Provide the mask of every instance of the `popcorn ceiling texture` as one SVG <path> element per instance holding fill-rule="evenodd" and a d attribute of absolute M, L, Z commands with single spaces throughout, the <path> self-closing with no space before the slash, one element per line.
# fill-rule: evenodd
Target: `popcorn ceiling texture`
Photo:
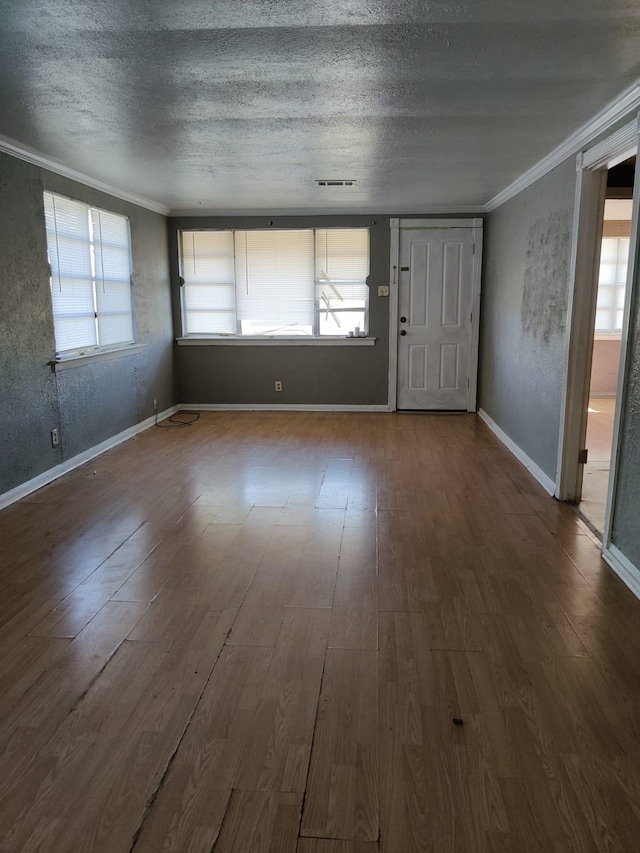
<path fill-rule="evenodd" d="M 218 0 L 135 0 L 104 2 L 81 0 L 3 0 L 0 38 L 0 133 L 82 172 L 167 206 L 174 212 L 345 211 L 406 213 L 485 204 L 634 82 L 640 74 L 637 45 L 640 32 L 640 6 L 625 0 L 493 0 L 489 3 L 454 0 L 331 0 L 313 4 L 305 0 Z M 354 190 L 320 190 L 313 181 L 326 178 L 357 179 Z"/>

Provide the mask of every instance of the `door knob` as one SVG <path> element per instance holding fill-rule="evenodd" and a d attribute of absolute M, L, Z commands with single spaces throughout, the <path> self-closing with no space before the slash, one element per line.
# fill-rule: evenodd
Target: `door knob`
<path fill-rule="evenodd" d="M 402 336 L 406 336 L 407 332 L 405 329 L 403 329 L 400 331 L 400 335 Z"/>

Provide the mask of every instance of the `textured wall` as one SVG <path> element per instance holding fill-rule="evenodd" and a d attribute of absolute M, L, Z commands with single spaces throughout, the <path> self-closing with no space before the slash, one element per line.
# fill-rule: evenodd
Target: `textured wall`
<path fill-rule="evenodd" d="M 179 347 L 176 354 L 179 397 L 183 403 L 267 404 L 320 404 L 385 405 L 387 401 L 388 355 L 388 298 L 377 297 L 377 286 L 389 281 L 389 217 L 336 216 L 330 217 L 224 218 L 175 218 L 170 220 L 171 256 L 177 337 L 181 334 L 177 275 L 177 230 L 184 228 L 266 228 L 271 220 L 274 227 L 370 227 L 370 333 L 378 339 L 374 347 L 277 346 L 249 347 L 241 346 Z M 283 380 L 283 392 L 274 392 L 275 379 Z"/>
<path fill-rule="evenodd" d="M 0 431 L 2 435 L 2 446 L 0 452 L 0 492 L 4 492 L 61 461 L 62 448 L 52 449 L 49 430 L 58 425 L 58 410 L 54 376 L 46 363 L 53 357 L 53 327 L 46 261 L 46 239 L 40 170 L 0 153 L 0 360 Z M 33 227 L 41 221 L 43 227 Z"/>
<path fill-rule="evenodd" d="M 550 477 L 555 480 L 559 432 L 559 422 L 565 364 L 567 304 L 572 221 L 576 175 L 574 160 L 570 159 L 490 214 L 486 224 L 481 336 L 479 404 L 512 440 Z"/>
<path fill-rule="evenodd" d="M 5 438 L 0 464 L 0 492 L 4 492 L 152 415 L 152 398 L 157 397 L 161 411 L 175 402 L 172 350 L 172 332 L 166 218 L 4 155 L 0 155 L 0 177 L 3 201 L 0 214 L 0 344 L 2 403 L 0 418 Z M 140 353 L 101 363 L 89 360 L 54 375 L 46 363 L 56 355 L 50 300 L 42 194 L 45 188 L 130 216 L 138 341 L 145 345 Z M 50 447 L 50 431 L 54 426 L 60 429 L 60 446 L 56 451 Z"/>
<path fill-rule="evenodd" d="M 629 354 L 626 377 L 626 396 L 622 417 L 620 456 L 613 520 L 612 541 L 640 571 L 640 371 L 640 301 L 639 288 L 640 270 L 636 267 L 637 273 L 632 292 L 631 321 L 629 347 Z"/>
<path fill-rule="evenodd" d="M 111 361 L 94 363 L 89 360 L 80 367 L 59 372 L 57 377 L 60 402 L 61 432 L 66 458 L 70 457 L 151 416 L 154 396 L 161 411 L 174 404 L 176 399 L 173 380 L 171 303 L 168 270 L 167 221 L 165 217 L 50 173 L 44 173 L 44 188 L 129 216 L 131 227 L 137 338 L 145 346 L 141 353 Z"/>

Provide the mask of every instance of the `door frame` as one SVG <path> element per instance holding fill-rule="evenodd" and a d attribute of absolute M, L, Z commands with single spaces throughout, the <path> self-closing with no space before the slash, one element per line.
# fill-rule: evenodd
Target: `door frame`
<path fill-rule="evenodd" d="M 397 411 L 398 330 L 398 318 L 400 241 L 401 231 L 410 229 L 433 230 L 465 229 L 472 231 L 475 248 L 473 255 L 472 280 L 472 306 L 468 401 L 467 411 L 476 412 L 478 368 L 479 331 L 483 237 L 483 218 L 454 219 L 401 218 L 390 218 L 390 231 L 389 350 L 388 405 L 390 411 Z"/>
<path fill-rule="evenodd" d="M 607 171 L 639 150 L 639 123 L 636 119 L 597 144 L 576 155 L 577 172 L 567 315 L 569 330 L 565 362 L 565 375 L 561 412 L 555 496 L 560 500 L 574 501 L 581 493 L 583 465 L 578 462 L 578 453 L 585 439 L 599 270 L 599 261 Z M 634 192 L 626 294 L 621 341 L 621 347 L 606 512 L 602 546 L 603 552 L 608 552 L 612 544 L 611 535 L 619 462 L 620 437 L 625 403 L 629 357 L 629 333 L 631 310 L 635 295 L 634 281 L 637 262 L 640 192 Z M 636 188 L 640 189 L 640 182 L 636 177 Z"/>

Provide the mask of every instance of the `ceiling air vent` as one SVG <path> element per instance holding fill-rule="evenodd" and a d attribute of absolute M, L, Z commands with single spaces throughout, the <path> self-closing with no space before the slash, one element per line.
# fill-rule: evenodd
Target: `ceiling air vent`
<path fill-rule="evenodd" d="M 320 187 L 330 187 L 334 188 L 345 187 L 353 187 L 357 184 L 355 180 L 336 180 L 332 179 L 330 180 L 324 179 L 326 180 L 316 180 L 315 184 Z"/>

